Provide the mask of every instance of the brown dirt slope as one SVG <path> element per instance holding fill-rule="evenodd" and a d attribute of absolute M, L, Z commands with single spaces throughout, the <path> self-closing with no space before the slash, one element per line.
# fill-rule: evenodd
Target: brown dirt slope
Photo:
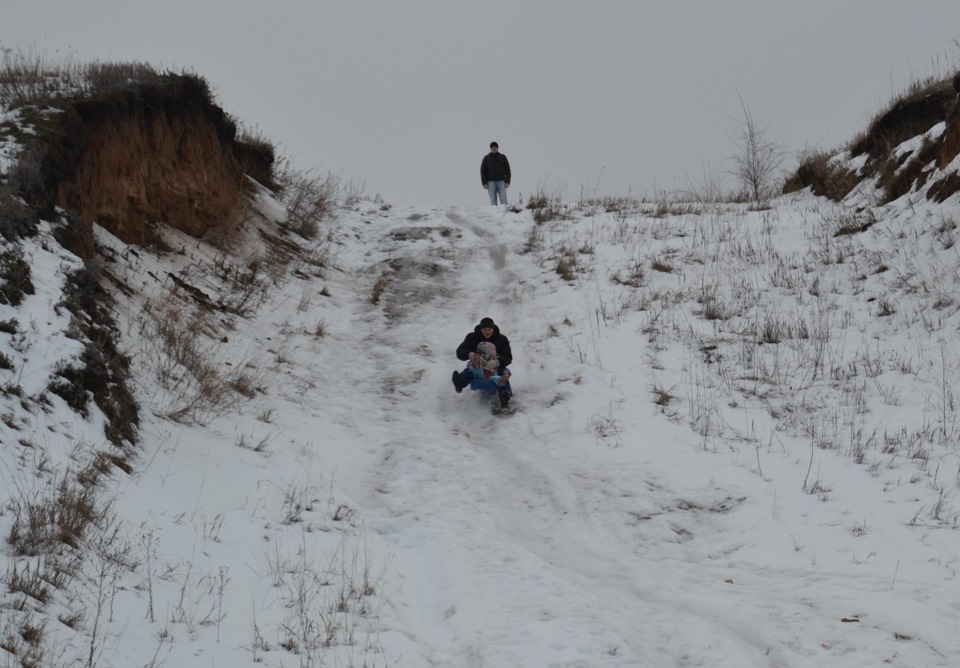
<path fill-rule="evenodd" d="M 91 225 L 98 224 L 129 244 L 149 244 L 155 239 L 152 231 L 159 222 L 200 238 L 212 229 L 236 224 L 244 204 L 245 175 L 271 187 L 274 158 L 272 147 L 240 142 L 234 122 L 214 102 L 204 79 L 191 75 L 168 75 L 148 84 L 132 85 L 66 103 L 58 128 L 45 139 L 46 148 L 42 165 L 43 194 L 46 205 L 64 208 L 83 224 L 85 230 L 75 230 L 73 250 L 83 257 L 93 256 Z"/>

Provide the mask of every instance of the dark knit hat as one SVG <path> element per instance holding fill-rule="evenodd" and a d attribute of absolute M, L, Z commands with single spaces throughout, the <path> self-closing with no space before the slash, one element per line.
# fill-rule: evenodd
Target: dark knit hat
<path fill-rule="evenodd" d="M 495 141 L 494 141 L 490 143 L 490 148 L 494 148 L 494 147 L 498 148 L 498 143 Z"/>
<path fill-rule="evenodd" d="M 495 324 L 492 318 L 488 317 L 485 317 L 480 320 L 479 327 L 481 329 L 488 327 L 495 327 Z"/>

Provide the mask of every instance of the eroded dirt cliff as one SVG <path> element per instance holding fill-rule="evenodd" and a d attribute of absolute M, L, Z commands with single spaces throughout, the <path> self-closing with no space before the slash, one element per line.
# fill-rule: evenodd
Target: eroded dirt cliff
<path fill-rule="evenodd" d="M 248 175 L 267 186 L 272 185 L 273 147 L 239 141 L 235 124 L 214 102 L 204 80 L 189 75 L 170 75 L 148 85 L 142 83 L 66 104 L 55 132 L 48 139 L 42 168 L 45 196 L 49 204 L 65 209 L 86 228 L 77 231 L 73 250 L 85 258 L 93 255 L 91 225 L 100 225 L 127 243 L 148 244 L 154 241 L 156 225 L 162 223 L 199 238 L 216 229 L 226 233 L 240 221 Z"/>

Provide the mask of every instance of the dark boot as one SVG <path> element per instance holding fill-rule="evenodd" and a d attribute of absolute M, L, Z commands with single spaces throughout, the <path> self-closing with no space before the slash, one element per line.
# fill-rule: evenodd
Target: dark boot
<path fill-rule="evenodd" d="M 500 405 L 503 410 L 508 406 L 511 396 L 510 392 L 504 392 L 499 394 Z"/>
<path fill-rule="evenodd" d="M 466 386 L 461 377 L 460 372 L 454 371 L 452 377 L 452 381 L 454 385 L 455 389 L 457 393 L 461 393 Z"/>

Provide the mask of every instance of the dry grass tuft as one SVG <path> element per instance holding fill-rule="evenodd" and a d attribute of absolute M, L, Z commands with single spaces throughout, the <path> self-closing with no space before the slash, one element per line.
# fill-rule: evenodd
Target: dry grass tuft
<path fill-rule="evenodd" d="M 676 397 L 668 390 L 656 383 L 654 383 L 651 388 L 654 398 L 655 405 L 665 408 L 671 404 Z"/>
<path fill-rule="evenodd" d="M 658 259 L 654 259 L 651 263 L 651 268 L 655 271 L 666 273 L 671 273 L 674 271 L 674 267 L 666 261 Z"/>
<path fill-rule="evenodd" d="M 224 364 L 218 351 L 223 338 L 217 322 L 209 309 L 190 309 L 173 297 L 161 302 L 149 304 L 146 309 L 148 316 L 143 323 L 143 339 L 157 347 L 147 353 L 153 353 L 153 364 L 159 382 L 165 393 L 160 411 L 176 421 L 204 423 L 210 418 L 234 407 L 241 401 L 240 397 L 250 398 L 256 395 L 258 384 L 250 372 L 250 365 L 244 360 Z"/>
<path fill-rule="evenodd" d="M 548 195 L 541 189 L 529 199 L 526 208 L 532 212 L 534 222 L 539 225 L 550 221 L 568 219 L 569 215 L 566 211 L 562 201 L 558 194 Z"/>
<path fill-rule="evenodd" d="M 816 152 L 801 158 L 800 164 L 795 174 L 786 181 L 782 190 L 784 194 L 795 192 L 810 187 L 813 193 L 838 202 L 844 199 L 859 182 L 860 178 L 855 171 L 841 166 L 826 153 Z"/>
<path fill-rule="evenodd" d="M 108 511 L 98 503 L 95 486 L 86 486 L 63 478 L 58 482 L 54 482 L 46 494 L 34 499 L 14 501 L 13 520 L 8 540 L 16 555 L 31 556 L 57 554 L 64 545 L 78 550 L 83 540 L 91 530 L 102 527 Z"/>
<path fill-rule="evenodd" d="M 575 281 L 577 277 L 578 263 L 576 252 L 571 248 L 564 246 L 560 250 L 556 258 L 555 271 L 561 278 L 569 282 Z"/>

